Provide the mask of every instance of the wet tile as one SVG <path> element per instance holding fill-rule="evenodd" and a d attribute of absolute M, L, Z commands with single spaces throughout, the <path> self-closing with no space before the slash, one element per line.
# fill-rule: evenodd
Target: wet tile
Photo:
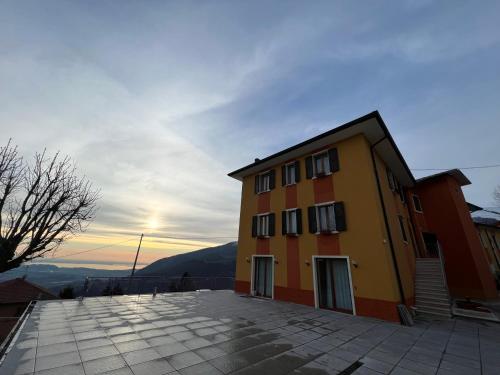
<path fill-rule="evenodd" d="M 176 354 L 168 358 L 168 362 L 177 370 L 194 365 L 204 362 L 204 359 L 195 353 L 193 352 L 185 352 Z"/>
<path fill-rule="evenodd" d="M 129 341 L 125 342 L 117 343 L 115 345 L 120 353 L 122 353 L 139 350 L 148 348 L 151 346 L 144 340 L 136 340 L 134 341 Z"/>
<path fill-rule="evenodd" d="M 38 358 L 37 358 L 35 367 L 35 371 L 38 371 L 50 369 L 72 364 L 77 364 L 81 362 L 79 354 L 76 350 L 73 352 L 64 353 L 60 354 L 50 355 Z"/>
<path fill-rule="evenodd" d="M 171 373 L 175 370 L 168 362 L 167 360 L 163 359 L 154 359 L 156 360 L 149 361 L 142 363 L 130 366 L 134 374 L 135 375 L 163 375 Z"/>
<path fill-rule="evenodd" d="M 68 365 L 56 368 L 49 369 L 41 371 L 35 373 L 35 375 L 85 375 L 84 369 L 82 364 L 71 364 L 73 365 Z"/>
<path fill-rule="evenodd" d="M 145 362 L 160 358 L 160 356 L 157 351 L 151 348 L 147 349 L 145 349 L 134 351 L 129 352 L 122 354 L 125 360 L 129 366 L 144 362 Z"/>
<path fill-rule="evenodd" d="M 96 348 L 92 348 L 81 350 L 80 351 L 80 356 L 83 362 L 84 361 L 88 361 L 96 359 L 110 356 L 114 355 L 118 355 L 119 353 L 117 349 L 114 345 L 108 345 L 106 346 L 101 346 Z"/>
<path fill-rule="evenodd" d="M 115 355 L 117 356 L 112 356 L 98 359 L 90 361 L 83 362 L 84 369 L 86 375 L 92 375 L 105 373 L 114 370 L 122 368 L 128 366 L 124 360 L 120 355 Z"/>

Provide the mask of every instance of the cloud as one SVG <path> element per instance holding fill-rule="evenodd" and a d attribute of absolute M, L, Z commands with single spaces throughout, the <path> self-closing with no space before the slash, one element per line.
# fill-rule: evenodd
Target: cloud
<path fill-rule="evenodd" d="M 498 93 L 499 37 L 497 22 L 498 4 L 485 1 L 480 8 L 473 4 L 449 4 L 407 1 L 396 4 L 364 4 L 320 2 L 306 5 L 300 2 L 274 3 L 152 3 L 147 6 L 135 2 L 87 4 L 51 1 L 39 2 L 7 2 L 0 16 L 0 131 L 15 141 L 27 157 L 44 147 L 73 156 L 80 170 L 102 189 L 101 210 L 85 236 L 74 239 L 62 250 L 61 254 L 148 233 L 151 249 L 144 252 L 148 259 L 230 240 L 237 234 L 240 184 L 225 176 L 229 171 L 373 110 L 380 109 L 411 167 L 426 167 L 485 164 L 500 160 L 497 143 Z M 467 197 L 482 205 L 491 201 L 491 187 L 499 183 L 497 175 L 487 170 L 470 174 L 474 184 L 466 189 Z M 122 246 L 108 251 L 114 257 L 133 257 L 134 246 Z M 85 259 L 105 257 L 92 251 Z"/>

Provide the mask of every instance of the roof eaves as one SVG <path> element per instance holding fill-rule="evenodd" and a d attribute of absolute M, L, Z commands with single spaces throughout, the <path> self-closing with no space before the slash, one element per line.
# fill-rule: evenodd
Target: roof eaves
<path fill-rule="evenodd" d="M 238 169 L 228 174 L 229 177 L 236 178 L 237 175 L 246 170 L 255 167 L 268 161 L 312 143 L 326 137 L 342 131 L 371 119 L 376 119 L 381 127 L 385 137 L 390 142 L 391 146 L 395 151 L 403 166 L 410 177 L 413 183 L 415 183 L 415 179 L 401 153 L 381 116 L 378 111 L 374 111 L 365 115 L 316 136 L 300 143 L 285 149 L 262 159 L 256 160 L 255 162 Z"/>

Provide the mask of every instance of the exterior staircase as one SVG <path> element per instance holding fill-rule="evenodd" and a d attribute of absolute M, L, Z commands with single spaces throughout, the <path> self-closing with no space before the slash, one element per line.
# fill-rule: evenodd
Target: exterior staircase
<path fill-rule="evenodd" d="M 431 315 L 435 317 L 449 318 L 452 317 L 450 299 L 447 287 L 445 283 L 445 276 L 439 258 L 416 258 L 416 277 L 415 281 L 416 293 L 416 305 L 417 315 Z"/>

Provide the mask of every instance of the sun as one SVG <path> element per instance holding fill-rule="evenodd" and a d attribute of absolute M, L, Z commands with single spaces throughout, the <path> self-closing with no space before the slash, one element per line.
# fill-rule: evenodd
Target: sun
<path fill-rule="evenodd" d="M 158 219 L 156 216 L 152 216 L 150 217 L 149 217 L 146 223 L 146 229 L 153 231 L 158 229 L 160 224 Z"/>

